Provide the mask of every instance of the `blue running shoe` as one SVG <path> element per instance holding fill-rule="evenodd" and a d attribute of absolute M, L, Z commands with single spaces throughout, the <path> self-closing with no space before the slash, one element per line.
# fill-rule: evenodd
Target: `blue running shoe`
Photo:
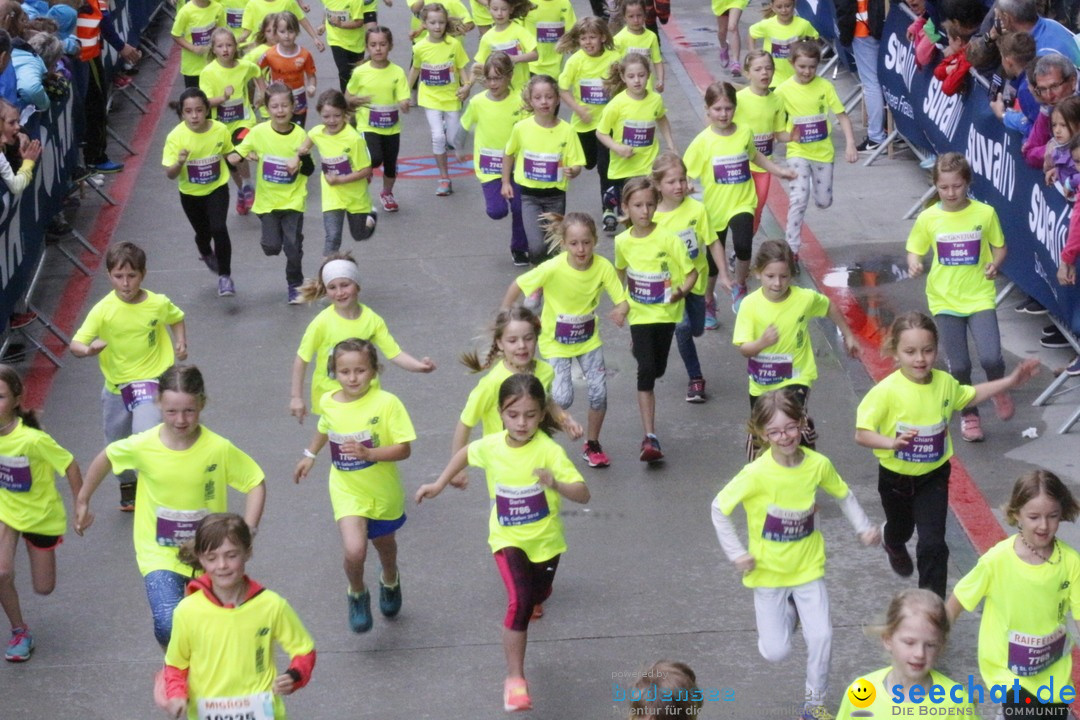
<path fill-rule="evenodd" d="M 371 612 L 371 600 L 369 591 L 365 589 L 362 593 L 358 594 L 350 592 L 347 593 L 349 621 L 350 628 L 355 633 L 363 633 L 369 631 L 373 625 L 373 618 Z"/>

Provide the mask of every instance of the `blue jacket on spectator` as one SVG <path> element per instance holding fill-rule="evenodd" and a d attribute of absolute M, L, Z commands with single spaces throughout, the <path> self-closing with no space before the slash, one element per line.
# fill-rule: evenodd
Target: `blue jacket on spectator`
<path fill-rule="evenodd" d="M 26 13 L 29 19 L 33 19 L 37 17 L 45 15 L 49 9 L 49 4 L 44 0 L 22 0 L 21 6 Z"/>
<path fill-rule="evenodd" d="M 28 44 L 19 37 L 12 40 L 12 57 L 11 64 L 14 68 L 17 80 L 17 105 L 20 110 L 29 105 L 34 105 L 37 110 L 42 111 L 46 110 L 50 107 L 51 101 L 44 87 L 43 82 L 47 72 L 44 62 L 30 49 Z"/>
<path fill-rule="evenodd" d="M 1080 49 L 1073 34 L 1063 25 L 1053 20 L 1043 17 L 1039 17 L 1031 31 L 1039 55 L 1045 54 L 1045 50 L 1054 50 L 1070 58 L 1074 64 L 1080 65 Z"/>
<path fill-rule="evenodd" d="M 7 101 L 13 105 L 18 105 L 17 85 L 17 79 L 13 63 L 9 61 L 5 69 L 0 74 L 0 97 Z"/>
<path fill-rule="evenodd" d="M 46 17 L 55 21 L 59 27 L 56 34 L 64 45 L 64 54 L 78 56 L 80 47 L 75 32 L 78 16 L 78 12 L 68 5 L 58 4 L 49 8 Z"/>

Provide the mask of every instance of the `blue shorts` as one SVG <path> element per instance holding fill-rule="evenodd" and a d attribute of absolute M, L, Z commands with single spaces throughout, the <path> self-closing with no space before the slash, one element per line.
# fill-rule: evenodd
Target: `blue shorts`
<path fill-rule="evenodd" d="M 407 518 L 405 514 L 394 520 L 367 519 L 367 537 L 372 540 L 393 533 L 405 524 Z"/>

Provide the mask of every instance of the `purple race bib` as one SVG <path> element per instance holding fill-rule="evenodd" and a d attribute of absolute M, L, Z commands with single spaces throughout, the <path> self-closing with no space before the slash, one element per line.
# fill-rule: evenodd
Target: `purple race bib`
<path fill-rule="evenodd" d="M 766 134 L 754 134 L 754 144 L 757 151 L 762 155 L 768 157 L 772 155 L 774 142 L 774 133 L 768 133 Z"/>
<path fill-rule="evenodd" d="M 131 412 L 136 408 L 145 404 L 152 403 L 156 400 L 158 392 L 158 380 L 143 380 L 141 381 L 135 381 L 119 386 L 120 392 L 126 411 Z"/>
<path fill-rule="evenodd" d="M 558 314 L 556 319 L 555 338 L 558 343 L 570 345 L 582 343 L 591 339 L 595 331 L 596 315 L 574 315 Z"/>
<path fill-rule="evenodd" d="M 751 180 L 749 160 L 745 152 L 734 155 L 712 157 L 712 164 L 714 180 L 717 184 L 730 185 L 742 184 Z"/>
<path fill-rule="evenodd" d="M 187 172 L 187 178 L 190 183 L 201 185 L 212 184 L 220 179 L 220 156 L 215 155 L 207 158 L 203 158 L 196 160 L 189 160 L 184 164 Z"/>
<path fill-rule="evenodd" d="M 966 232 L 939 234 L 936 239 L 936 248 L 938 261 L 941 266 L 968 266 L 978 264 L 981 251 L 982 239 L 980 230 Z"/>
<path fill-rule="evenodd" d="M 788 354 L 759 354 L 748 359 L 748 373 L 755 383 L 767 386 L 781 383 L 794 377 L 792 356 Z"/>
<path fill-rule="evenodd" d="M 451 63 L 445 63 L 436 65 L 425 63 L 421 65 L 420 81 L 425 85 L 433 87 L 449 85 L 452 79 L 453 67 Z"/>
<path fill-rule="evenodd" d="M 308 105 L 308 97 L 305 87 L 301 86 L 292 90 L 294 101 L 294 114 L 300 114 L 307 111 Z"/>
<path fill-rule="evenodd" d="M 241 98 L 240 100 L 232 100 L 224 102 L 217 107 L 217 120 L 225 124 L 245 119 L 246 114 L 244 102 Z"/>
<path fill-rule="evenodd" d="M 479 169 L 481 173 L 492 175 L 501 175 L 503 164 L 503 151 L 491 148 L 479 148 Z"/>
<path fill-rule="evenodd" d="M 786 60 L 790 58 L 790 50 L 791 46 L 798 38 L 776 39 L 770 38 L 771 46 L 771 54 L 774 59 L 784 59 Z"/>
<path fill-rule="evenodd" d="M 933 426 L 920 426 L 901 423 L 897 423 L 896 436 L 915 429 L 917 433 L 907 448 L 895 451 L 895 457 L 899 460 L 920 463 L 931 463 L 940 461 L 944 456 L 946 447 L 947 431 L 947 423 L 943 421 Z"/>
<path fill-rule="evenodd" d="M 493 44 L 491 50 L 493 51 L 500 51 L 512 57 L 516 56 L 520 54 L 520 47 L 518 42 L 515 40 L 513 41 L 497 44 Z"/>
<path fill-rule="evenodd" d="M 32 477 L 28 458 L 24 456 L 0 456 L 0 489 L 12 492 L 27 492 L 31 489 Z"/>
<path fill-rule="evenodd" d="M 375 464 L 374 462 L 361 460 L 345 453 L 341 449 L 341 445 L 346 442 L 358 442 L 365 447 L 374 448 L 373 441 L 369 432 L 365 431 L 358 433 L 346 434 L 328 433 L 331 455 L 331 460 L 334 467 L 340 471 L 348 472 L 362 470 Z"/>
<path fill-rule="evenodd" d="M 1041 636 L 1030 635 L 1013 631 L 1009 632 L 1008 670 L 1019 677 L 1028 677 L 1036 675 L 1044 671 L 1064 656 L 1068 646 L 1068 633 L 1063 625 L 1049 635 Z"/>
<path fill-rule="evenodd" d="M 536 26 L 536 39 L 537 43 L 557 43 L 564 33 L 565 27 L 565 23 L 561 22 L 538 22 Z"/>
<path fill-rule="evenodd" d="M 634 121 L 628 120 L 624 122 L 621 143 L 629 147 L 648 147 L 653 145 L 655 132 L 655 122 L 651 121 Z"/>
<path fill-rule="evenodd" d="M 265 155 L 262 161 L 262 179 L 266 182 L 277 184 L 292 184 L 296 179 L 296 175 L 290 175 L 287 169 L 288 160 L 283 157 Z"/>
<path fill-rule="evenodd" d="M 762 531 L 762 539 L 778 542 L 791 542 L 805 539 L 814 532 L 814 516 L 815 510 L 812 506 L 809 510 L 786 510 L 771 505 L 767 511 Z"/>
<path fill-rule="evenodd" d="M 369 106 L 369 112 L 368 123 L 371 128 L 388 129 L 394 127 L 399 122 L 399 107 L 392 105 L 388 106 Z"/>
<path fill-rule="evenodd" d="M 235 29 L 239 29 L 242 27 L 242 23 L 244 8 L 242 7 L 237 8 L 233 7 L 229 7 L 225 9 L 226 11 L 226 23 L 229 28 Z"/>
<path fill-rule="evenodd" d="M 205 509 L 186 511 L 159 507 L 156 512 L 157 517 L 156 532 L 158 545 L 166 547 L 178 547 L 194 537 L 199 522 L 210 513 Z"/>
<path fill-rule="evenodd" d="M 322 173 L 329 175 L 346 175 L 352 172 L 348 156 L 343 155 L 321 159 L 321 163 Z"/>
<path fill-rule="evenodd" d="M 562 180 L 561 154 L 552 153 L 539 153 L 528 151 L 523 151 L 523 170 L 525 179 L 536 182 L 550 182 L 555 183 Z"/>
<path fill-rule="evenodd" d="M 598 78 L 592 78 L 579 80 L 579 89 L 582 103 L 592 105 L 606 105 L 609 101 L 609 96 L 603 85 L 603 80 Z"/>
<path fill-rule="evenodd" d="M 631 299 L 641 304 L 662 304 L 670 301 L 671 293 L 671 281 L 669 272 L 647 273 L 639 272 L 627 267 L 627 288 Z"/>
<path fill-rule="evenodd" d="M 210 46 L 211 37 L 212 33 L 216 26 L 212 24 L 210 25 L 191 29 L 191 43 L 198 47 Z"/>
<path fill-rule="evenodd" d="M 511 487 L 496 483 L 495 490 L 495 505 L 497 521 L 500 526 L 518 526 L 537 522 L 549 515 L 549 507 L 547 498 L 543 488 L 539 484 L 535 484 L 523 487 Z"/>
<path fill-rule="evenodd" d="M 795 118 L 794 125 L 798 130 L 798 142 L 802 144 L 816 142 L 827 139 L 828 135 L 828 123 L 825 115 L 802 116 Z"/>

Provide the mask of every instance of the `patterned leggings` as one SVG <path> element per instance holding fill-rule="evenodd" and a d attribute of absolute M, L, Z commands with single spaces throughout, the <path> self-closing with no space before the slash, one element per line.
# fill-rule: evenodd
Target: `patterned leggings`
<path fill-rule="evenodd" d="M 797 178 L 789 182 L 789 206 L 786 233 L 786 239 L 793 253 L 798 253 L 801 246 L 801 231 L 812 188 L 816 207 L 823 209 L 830 207 L 833 199 L 833 164 L 811 161 L 798 157 L 792 158 L 788 157 L 787 164 L 798 173 Z"/>

